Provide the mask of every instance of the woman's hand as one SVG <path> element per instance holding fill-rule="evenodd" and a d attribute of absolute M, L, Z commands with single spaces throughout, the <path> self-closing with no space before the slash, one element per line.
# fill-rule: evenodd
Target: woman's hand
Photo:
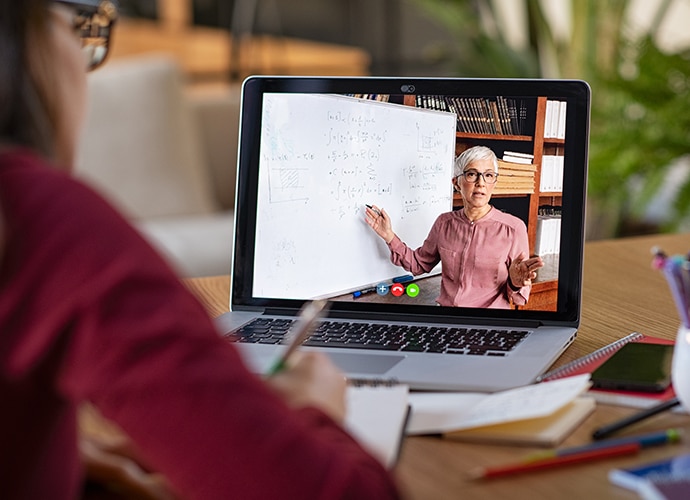
<path fill-rule="evenodd" d="M 366 206 L 366 214 L 365 219 L 368 225 L 388 244 L 390 243 L 395 236 L 395 233 L 393 232 L 390 218 L 385 210 L 374 205 L 370 206 Z"/>
<path fill-rule="evenodd" d="M 297 352 L 290 359 L 289 367 L 267 379 L 267 383 L 291 406 L 296 408 L 310 406 L 316 407 L 322 410 L 337 422 L 343 424 L 346 410 L 345 401 L 346 377 L 331 361 L 325 354 L 312 352 Z"/>
<path fill-rule="evenodd" d="M 522 287 L 531 285 L 533 279 L 535 279 L 537 275 L 536 270 L 544 266 L 543 260 L 538 256 L 527 258 L 525 254 L 521 253 L 518 257 L 511 262 L 509 269 L 509 275 L 510 283 L 513 288 L 517 289 Z"/>

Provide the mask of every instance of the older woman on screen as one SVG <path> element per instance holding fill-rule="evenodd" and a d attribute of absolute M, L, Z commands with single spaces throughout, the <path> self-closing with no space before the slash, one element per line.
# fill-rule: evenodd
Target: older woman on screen
<path fill-rule="evenodd" d="M 536 277 L 536 270 L 544 266 L 541 257 L 529 257 L 528 235 L 524 222 L 518 218 L 494 208 L 489 202 L 498 177 L 498 162 L 493 150 L 483 146 L 476 146 L 465 151 L 456 158 L 452 183 L 463 199 L 462 209 L 441 214 L 436 220 L 422 246 L 413 251 L 393 231 L 390 218 L 384 209 L 376 206 L 366 208 L 366 222 L 389 246 L 393 263 L 416 275 L 429 272 L 441 261 L 441 290 L 437 302 L 443 306 L 509 308 L 511 303 L 523 306 L 528 300 L 532 282 Z"/>

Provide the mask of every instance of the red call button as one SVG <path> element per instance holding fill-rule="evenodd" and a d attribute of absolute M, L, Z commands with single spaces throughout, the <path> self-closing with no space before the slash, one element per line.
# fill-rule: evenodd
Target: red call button
<path fill-rule="evenodd" d="M 394 296 L 398 297 L 403 295 L 404 291 L 404 287 L 401 283 L 396 283 L 391 286 L 391 292 Z"/>

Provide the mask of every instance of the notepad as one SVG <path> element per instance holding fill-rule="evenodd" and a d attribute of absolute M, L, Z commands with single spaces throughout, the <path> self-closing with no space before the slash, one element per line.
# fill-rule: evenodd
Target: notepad
<path fill-rule="evenodd" d="M 564 440 L 594 409 L 595 403 L 593 399 L 579 396 L 590 387 L 589 375 L 586 374 L 518 388 L 493 394 L 463 393 L 412 393 L 409 398 L 413 411 L 407 434 L 442 434 L 448 438 L 474 442 L 542 446 L 554 446 Z"/>
<path fill-rule="evenodd" d="M 349 386 L 346 393 L 347 415 L 346 413 L 345 427 L 360 443 L 368 451 L 389 469 L 396 464 L 405 432 L 409 412 L 408 395 L 408 387 L 402 384 L 382 383 L 375 383 L 361 384 Z"/>

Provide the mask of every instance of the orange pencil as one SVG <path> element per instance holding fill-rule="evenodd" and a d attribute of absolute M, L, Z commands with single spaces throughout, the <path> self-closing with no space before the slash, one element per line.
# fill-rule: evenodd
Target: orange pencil
<path fill-rule="evenodd" d="M 552 457 L 540 460 L 535 460 L 493 467 L 477 469 L 469 474 L 472 479 L 485 479 L 510 475 L 552 468 L 573 464 L 592 461 L 612 457 L 637 453 L 641 448 L 640 443 L 630 443 L 599 449 L 594 449 L 572 454 Z"/>

